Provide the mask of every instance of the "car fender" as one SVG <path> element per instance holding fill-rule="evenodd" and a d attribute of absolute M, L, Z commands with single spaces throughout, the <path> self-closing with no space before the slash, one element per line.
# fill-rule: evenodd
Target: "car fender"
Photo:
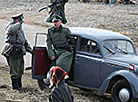
<path fill-rule="evenodd" d="M 118 70 L 120 71 L 116 71 L 107 76 L 105 80 L 103 82 L 100 88 L 99 89 L 99 94 L 101 94 L 105 93 L 109 85 L 109 84 L 113 78 L 118 77 L 116 76 L 121 76 L 125 78 L 129 83 L 130 84 L 133 96 L 133 97 L 138 98 L 138 76 L 134 73 L 132 71 L 126 70 Z"/>

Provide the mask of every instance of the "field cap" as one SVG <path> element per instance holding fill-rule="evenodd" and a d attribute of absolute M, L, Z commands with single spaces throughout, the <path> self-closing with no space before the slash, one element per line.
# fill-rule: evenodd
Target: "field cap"
<path fill-rule="evenodd" d="M 56 14 L 54 15 L 53 16 L 52 22 L 63 21 L 62 17 Z"/>
<path fill-rule="evenodd" d="M 20 14 L 13 15 L 12 18 L 14 20 L 19 18 L 23 18 L 23 13 L 18 13 Z"/>

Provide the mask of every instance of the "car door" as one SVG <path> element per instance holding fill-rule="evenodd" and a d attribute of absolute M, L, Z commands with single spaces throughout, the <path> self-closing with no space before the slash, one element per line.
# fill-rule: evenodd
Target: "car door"
<path fill-rule="evenodd" d="M 50 69 L 51 63 L 50 59 L 48 58 L 48 54 L 46 48 L 46 34 L 44 33 L 37 33 L 36 36 L 35 42 L 35 46 L 33 48 L 32 64 L 32 77 L 35 79 L 41 79 L 45 78 L 48 71 Z"/>
<path fill-rule="evenodd" d="M 96 42 L 88 39 L 83 38 L 79 38 L 78 43 L 77 41 L 78 45 L 78 48 L 76 52 L 75 58 L 74 77 L 74 82 L 77 84 L 87 87 L 94 88 L 98 88 L 100 83 L 100 68 L 102 56 L 101 57 L 99 46 Z"/>

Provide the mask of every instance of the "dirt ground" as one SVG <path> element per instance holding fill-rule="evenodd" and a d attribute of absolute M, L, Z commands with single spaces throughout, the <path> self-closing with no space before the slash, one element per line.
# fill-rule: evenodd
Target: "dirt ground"
<path fill-rule="evenodd" d="M 40 90 L 40 89 L 36 80 L 32 79 L 31 72 L 32 71 L 25 71 L 25 72 L 22 79 L 23 84 L 23 88 L 21 92 L 14 90 L 11 89 L 11 82 L 9 74 L 9 67 L 6 65 L 2 63 L 0 63 L 0 95 L 0 102 L 48 102 L 48 98 L 50 94 L 51 90 L 50 89 L 44 90 Z M 98 95 L 96 91 L 83 91 L 78 88 L 77 88 L 70 86 L 71 89 L 74 96 L 74 102 L 111 102 L 110 94 L 109 96 L 108 94 L 102 95 Z"/>
<path fill-rule="evenodd" d="M 128 36 L 133 40 L 136 46 L 138 46 L 137 43 L 138 21 L 138 4 L 134 5 L 114 4 L 109 4 L 107 5 L 103 3 L 98 3 L 94 1 L 87 3 L 80 3 L 74 0 L 70 0 L 70 2 L 66 4 L 66 8 L 65 10 L 68 23 L 63 26 L 77 27 L 90 27 L 106 29 L 114 31 L 119 32 Z M 9 74 L 9 70 L 8 66 L 0 62 L 0 102 L 48 102 L 48 97 L 50 93 L 50 90 L 40 90 L 39 88 L 36 80 L 32 79 L 31 72 L 29 71 L 25 71 L 25 73 L 23 77 L 23 91 L 21 92 L 16 91 L 11 89 L 11 83 Z M 22 12 L 25 16 L 24 23 L 41 26 L 48 27 L 49 27 L 53 24 L 47 23 L 45 22 L 45 18 L 46 18 L 48 14 L 45 10 L 39 13 L 38 9 L 48 4 L 48 0 L 0 0 L 0 19 L 12 20 L 11 19 L 10 17 L 14 14 Z M 99 95 L 94 91 L 83 91 L 77 88 L 73 87 L 71 87 L 73 94 L 74 94 L 75 102 L 111 102 L 111 100 L 110 95 Z"/>

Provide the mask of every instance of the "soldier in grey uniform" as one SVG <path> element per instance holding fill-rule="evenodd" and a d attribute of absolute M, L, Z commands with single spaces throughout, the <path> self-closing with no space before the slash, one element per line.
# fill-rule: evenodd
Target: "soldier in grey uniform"
<path fill-rule="evenodd" d="M 24 72 L 24 61 L 23 57 L 26 53 L 27 50 L 28 52 L 32 53 L 32 50 L 25 37 L 24 32 L 22 28 L 23 18 L 23 14 L 22 13 L 12 16 L 13 21 L 9 23 L 5 30 L 6 30 L 6 45 L 7 43 L 10 49 L 10 53 L 9 51 L 5 56 L 7 60 L 7 62 L 10 68 L 10 73 L 12 84 L 12 88 L 15 89 L 19 90 L 23 87 L 22 86 L 21 78 Z"/>
<path fill-rule="evenodd" d="M 68 28 L 64 27 L 61 25 L 62 21 L 62 17 L 58 15 L 55 15 L 54 19 L 52 20 L 54 24 L 54 26 L 48 29 L 47 40 L 47 49 L 49 57 L 52 61 L 53 65 L 59 66 L 60 67 L 67 72 L 71 71 L 70 70 L 71 65 L 73 56 L 73 49 L 70 45 L 70 44 L 75 45 L 75 40 L 73 36 L 71 34 L 70 30 Z"/>
<path fill-rule="evenodd" d="M 67 23 L 67 20 L 66 19 L 64 9 L 66 8 L 64 6 L 66 5 L 64 4 L 68 2 L 68 0 L 50 0 L 51 2 L 51 7 L 50 5 L 51 11 L 50 9 L 49 14 L 47 18 L 46 17 L 46 22 L 51 22 L 52 24 L 53 15 L 56 14 L 61 16 L 62 18 L 62 22 L 63 24 Z"/>

